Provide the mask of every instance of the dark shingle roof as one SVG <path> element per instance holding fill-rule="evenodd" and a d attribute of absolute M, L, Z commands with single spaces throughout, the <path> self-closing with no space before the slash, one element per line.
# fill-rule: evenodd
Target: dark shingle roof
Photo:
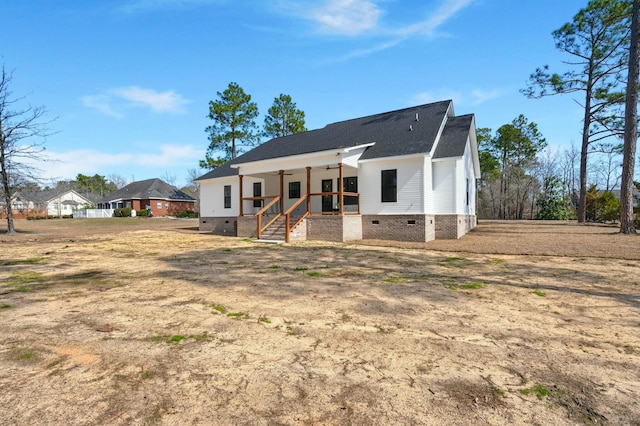
<path fill-rule="evenodd" d="M 112 193 L 97 202 L 104 203 L 123 199 L 162 199 L 172 201 L 195 201 L 195 199 L 173 186 L 157 178 L 134 182 Z"/>
<path fill-rule="evenodd" d="M 433 157 L 434 159 L 441 158 L 459 157 L 463 155 L 473 120 L 473 115 L 463 115 L 465 116 L 451 117 L 448 119 Z"/>
<path fill-rule="evenodd" d="M 430 152 L 432 148 L 441 125 L 451 106 L 452 101 L 448 100 L 329 124 L 321 129 L 304 132 L 270 140 L 198 178 L 199 180 L 238 175 L 238 170 L 230 167 L 231 165 L 329 150 L 352 147 L 370 143 L 376 143 L 364 152 L 360 159 L 370 159 Z"/>

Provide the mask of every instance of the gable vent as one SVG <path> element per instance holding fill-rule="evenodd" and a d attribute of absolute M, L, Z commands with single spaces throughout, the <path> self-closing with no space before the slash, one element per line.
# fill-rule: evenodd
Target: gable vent
<path fill-rule="evenodd" d="M 413 129 L 411 124 L 409 127 L 409 131 L 412 131 Z"/>
<path fill-rule="evenodd" d="M 415 121 L 418 122 L 419 120 L 419 113 L 416 112 L 415 117 Z"/>

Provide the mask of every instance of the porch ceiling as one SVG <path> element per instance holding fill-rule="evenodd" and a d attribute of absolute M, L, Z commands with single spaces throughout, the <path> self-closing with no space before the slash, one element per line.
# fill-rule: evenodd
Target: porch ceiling
<path fill-rule="evenodd" d="M 284 170 L 284 175 L 306 175 L 306 166 L 303 167 L 292 168 L 286 169 L 278 169 L 273 171 L 256 173 L 243 173 L 242 168 L 239 172 L 245 176 L 250 176 L 263 179 L 272 178 L 279 175 L 279 170 Z M 335 163 L 319 166 L 311 166 L 311 172 L 312 176 L 315 172 L 321 171 L 332 170 L 338 175 L 339 163 Z M 357 170 L 357 168 L 348 165 L 343 163 L 343 170 Z"/>

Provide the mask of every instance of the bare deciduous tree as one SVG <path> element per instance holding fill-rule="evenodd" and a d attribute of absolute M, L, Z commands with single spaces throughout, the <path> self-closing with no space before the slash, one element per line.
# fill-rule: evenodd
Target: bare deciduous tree
<path fill-rule="evenodd" d="M 6 71 L 3 65 L 0 78 L 0 182 L 2 195 L 7 216 L 8 234 L 15 234 L 15 229 L 11 204 L 14 188 L 12 183 L 21 178 L 33 178 L 37 170 L 30 163 L 43 159 L 44 139 L 48 134 L 47 126 L 50 122 L 42 121 L 47 111 L 43 106 L 34 107 L 30 106 L 20 107 L 25 98 L 13 98 L 9 89 L 12 78 L 12 73 Z"/>

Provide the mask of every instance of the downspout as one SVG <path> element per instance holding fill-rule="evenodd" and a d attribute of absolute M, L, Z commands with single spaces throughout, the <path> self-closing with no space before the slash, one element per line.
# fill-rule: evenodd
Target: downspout
<path fill-rule="evenodd" d="M 339 215 L 343 215 L 344 211 L 344 178 L 343 163 L 341 162 L 339 163 L 338 164 L 339 172 L 338 193 L 338 211 Z"/>
<path fill-rule="evenodd" d="M 284 170 L 279 170 L 280 184 L 280 215 L 284 214 Z"/>
<path fill-rule="evenodd" d="M 242 217 L 243 215 L 243 175 L 239 175 L 239 216 Z"/>

